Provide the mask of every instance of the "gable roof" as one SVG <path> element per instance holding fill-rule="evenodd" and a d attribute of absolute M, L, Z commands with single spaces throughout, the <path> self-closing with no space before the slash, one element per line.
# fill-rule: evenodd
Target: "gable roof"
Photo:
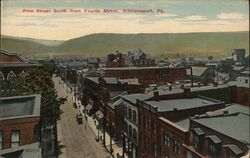
<path fill-rule="evenodd" d="M 204 67 L 192 66 L 192 70 L 193 76 L 202 76 L 203 75 L 206 70 L 207 72 L 208 67 Z M 191 75 L 191 70 L 189 69 L 186 70 L 187 74 L 187 75 Z"/>

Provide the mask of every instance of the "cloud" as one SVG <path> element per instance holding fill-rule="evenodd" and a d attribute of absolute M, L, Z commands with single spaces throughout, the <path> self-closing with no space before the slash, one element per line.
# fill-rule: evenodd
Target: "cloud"
<path fill-rule="evenodd" d="M 196 21 L 207 20 L 207 18 L 203 16 L 195 15 L 191 16 L 187 16 L 182 19 L 179 20 L 190 21 Z"/>
<path fill-rule="evenodd" d="M 244 19 L 244 15 L 239 13 L 221 13 L 218 15 L 217 16 L 218 19 L 229 20 L 240 20 Z"/>

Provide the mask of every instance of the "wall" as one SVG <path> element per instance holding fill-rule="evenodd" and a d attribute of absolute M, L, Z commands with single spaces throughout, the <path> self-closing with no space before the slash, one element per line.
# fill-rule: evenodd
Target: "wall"
<path fill-rule="evenodd" d="M 10 148 L 11 146 L 11 130 L 20 130 L 20 145 L 23 145 L 30 144 L 34 143 L 34 129 L 37 124 L 38 124 L 39 118 L 40 117 L 34 117 L 32 118 L 24 118 L 18 119 L 4 120 L 0 121 L 0 129 L 3 130 L 3 149 Z"/>

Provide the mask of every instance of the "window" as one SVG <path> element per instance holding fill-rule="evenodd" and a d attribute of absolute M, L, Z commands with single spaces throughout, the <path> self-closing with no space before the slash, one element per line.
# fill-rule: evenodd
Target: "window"
<path fill-rule="evenodd" d="M 248 83 L 248 80 L 246 78 L 245 83 Z"/>
<path fill-rule="evenodd" d="M 2 149 L 3 141 L 3 132 L 4 131 L 0 130 L 0 151 Z"/>
<path fill-rule="evenodd" d="M 124 109 L 124 115 L 126 118 L 128 111 L 127 107 L 126 106 Z"/>
<path fill-rule="evenodd" d="M 11 147 L 15 147 L 19 146 L 20 140 L 20 131 L 18 130 L 13 130 L 11 133 Z"/>
<path fill-rule="evenodd" d="M 129 136 L 132 137 L 132 128 L 130 124 L 129 127 Z"/>
<path fill-rule="evenodd" d="M 145 129 L 146 127 L 146 123 L 147 125 L 146 119 L 147 119 L 144 114 L 143 126 Z"/>
<path fill-rule="evenodd" d="M 128 125 L 126 121 L 125 120 L 124 127 L 124 132 L 127 133 L 128 127 Z"/>
<path fill-rule="evenodd" d="M 147 138 L 148 137 L 144 136 L 144 149 L 147 149 Z"/>
<path fill-rule="evenodd" d="M 210 141 L 209 140 L 208 149 L 208 154 L 212 156 L 214 156 L 216 152 L 215 145 L 215 144 Z"/>
<path fill-rule="evenodd" d="M 193 144 L 195 148 L 199 148 L 200 146 L 200 144 L 198 135 L 194 135 L 193 138 Z"/>
<path fill-rule="evenodd" d="M 170 144 L 170 138 L 168 134 L 164 134 L 164 144 L 166 148 L 169 148 Z"/>
<path fill-rule="evenodd" d="M 140 118 L 141 122 L 141 123 L 145 129 L 144 119 L 144 115 L 142 111 L 141 116 L 141 120 Z"/>
<path fill-rule="evenodd" d="M 129 113 L 127 114 L 129 114 L 128 118 L 131 119 L 132 119 L 132 111 L 129 107 Z"/>
<path fill-rule="evenodd" d="M 12 80 L 16 78 L 16 76 L 14 72 L 12 70 L 7 76 L 7 80 L 11 81 Z"/>
<path fill-rule="evenodd" d="M 173 145 L 173 150 L 175 154 L 180 154 L 180 143 L 177 139 L 173 139 L 173 143 L 174 147 Z"/>
<path fill-rule="evenodd" d="M 149 117 L 148 122 L 148 128 L 150 131 L 151 127 L 151 119 Z"/>
<path fill-rule="evenodd" d="M 136 112 L 137 111 L 133 110 L 133 122 L 136 123 Z"/>
<path fill-rule="evenodd" d="M 136 129 L 133 129 L 133 139 L 137 141 L 137 133 Z"/>
<path fill-rule="evenodd" d="M 157 154 L 157 147 L 155 143 L 154 144 L 154 155 L 156 158 Z"/>

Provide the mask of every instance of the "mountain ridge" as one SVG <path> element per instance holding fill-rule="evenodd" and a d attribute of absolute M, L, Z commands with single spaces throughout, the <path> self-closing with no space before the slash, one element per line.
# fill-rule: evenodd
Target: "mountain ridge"
<path fill-rule="evenodd" d="M 182 56 L 205 57 L 214 53 L 220 57 L 230 56 L 234 48 L 245 48 L 248 53 L 249 51 L 249 32 L 245 31 L 239 32 L 206 32 L 198 33 L 200 32 L 190 33 L 150 33 L 128 34 L 106 33 L 97 33 L 79 37 L 63 41 L 51 40 L 56 41 L 54 44 L 49 44 L 50 40 L 45 40 L 47 44 L 41 43 L 42 39 L 37 39 L 17 37 L 10 37 L 3 35 L 1 39 L 2 43 L 1 48 L 10 51 L 21 52 L 26 55 L 45 56 L 79 55 L 92 56 L 102 56 L 117 51 L 126 52 L 141 49 L 150 54 L 157 57 L 175 57 L 177 54 Z"/>

